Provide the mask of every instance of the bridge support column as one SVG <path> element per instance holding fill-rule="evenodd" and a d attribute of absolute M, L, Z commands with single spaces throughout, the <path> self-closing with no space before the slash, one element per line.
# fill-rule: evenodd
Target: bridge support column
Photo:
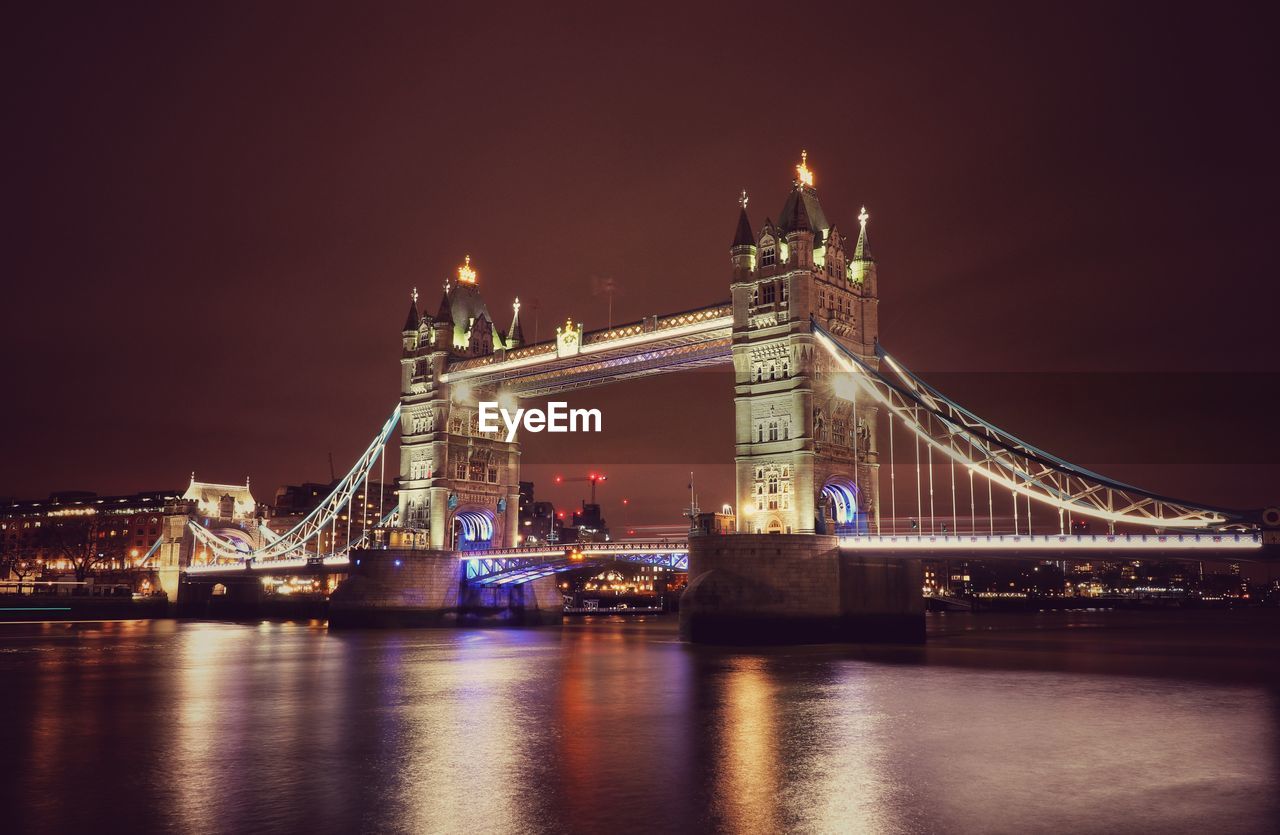
<path fill-rule="evenodd" d="M 329 623 L 332 628 L 355 627 L 439 627 L 485 625 L 535 625 L 559 623 L 563 615 L 563 600 L 552 576 L 523 584 L 495 587 L 472 587 L 465 580 L 463 563 L 453 551 L 388 549 L 352 552 L 353 572 L 329 598 Z"/>
<path fill-rule="evenodd" d="M 178 604 L 183 569 L 190 564 L 194 538 L 187 528 L 190 517 L 185 511 L 168 513 L 162 517 L 162 542 L 153 558 L 159 587 L 167 596 L 171 611 Z"/>
<path fill-rule="evenodd" d="M 841 552 L 834 536 L 810 535 L 741 535 L 690 537 L 689 550 L 689 584 L 680 601 L 680 633 L 691 642 L 733 644 L 852 642 L 921 643 L 924 639 L 924 608 L 921 561 L 894 556 Z"/>

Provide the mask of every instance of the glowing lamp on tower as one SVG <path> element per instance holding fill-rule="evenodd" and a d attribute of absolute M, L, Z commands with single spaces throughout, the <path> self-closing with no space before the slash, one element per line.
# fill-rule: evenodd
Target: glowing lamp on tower
<path fill-rule="evenodd" d="M 807 165 L 807 150 L 802 150 L 802 162 L 796 166 L 797 176 L 797 181 L 800 185 L 812 188 L 814 185 L 814 173 Z"/>
<path fill-rule="evenodd" d="M 470 258 L 469 254 L 465 256 L 464 264 L 459 266 L 457 272 L 459 284 L 475 285 L 477 279 L 477 273 L 470 265 Z"/>

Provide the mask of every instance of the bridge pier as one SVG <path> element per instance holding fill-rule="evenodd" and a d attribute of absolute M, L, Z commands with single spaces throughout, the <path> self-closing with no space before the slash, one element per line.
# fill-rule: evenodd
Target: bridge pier
<path fill-rule="evenodd" d="M 553 576 L 515 585 L 484 587 L 467 584 L 462 562 L 454 551 L 391 549 L 352 552 L 352 573 L 329 598 L 329 627 L 440 627 L 498 625 L 527 626 L 560 623 L 564 604 Z"/>
<path fill-rule="evenodd" d="M 252 618 L 261 616 L 261 608 L 264 595 L 261 579 L 254 576 L 222 577 L 210 577 L 186 575 L 178 586 L 171 606 L 179 616 L 197 618 Z"/>
<path fill-rule="evenodd" d="M 742 534 L 689 538 L 689 584 L 680 601 L 680 627 L 682 636 L 694 643 L 725 644 L 779 644 L 841 642 L 923 643 L 924 639 L 924 608 L 921 560 L 888 555 L 842 551 L 835 536 Z"/>

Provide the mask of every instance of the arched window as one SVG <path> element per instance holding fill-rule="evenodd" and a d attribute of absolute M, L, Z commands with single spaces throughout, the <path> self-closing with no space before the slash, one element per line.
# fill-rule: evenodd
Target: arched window
<path fill-rule="evenodd" d="M 762 267 L 766 267 L 775 265 L 777 261 L 777 254 L 774 239 L 770 237 L 766 236 L 761 239 L 760 246 L 760 263 Z"/>

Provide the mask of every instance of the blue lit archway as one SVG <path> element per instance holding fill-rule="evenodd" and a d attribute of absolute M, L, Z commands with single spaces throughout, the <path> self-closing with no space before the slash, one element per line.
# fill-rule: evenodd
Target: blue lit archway
<path fill-rule="evenodd" d="M 470 551 L 492 547 L 494 534 L 494 516 L 489 510 L 463 510 L 456 513 L 453 524 L 455 549 L 459 551 Z"/>
<path fill-rule="evenodd" d="M 859 490 L 853 480 L 845 477 L 831 477 L 823 487 L 822 494 L 828 508 L 826 522 L 827 533 L 843 536 L 868 533 L 865 515 L 859 511 Z"/>

